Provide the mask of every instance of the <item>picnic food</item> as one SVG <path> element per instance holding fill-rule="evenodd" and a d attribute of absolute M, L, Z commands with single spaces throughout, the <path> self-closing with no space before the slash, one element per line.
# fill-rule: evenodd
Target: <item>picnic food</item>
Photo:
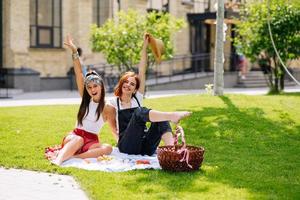
<path fill-rule="evenodd" d="M 136 160 L 136 164 L 138 165 L 139 164 L 150 164 L 150 161 L 148 160 Z"/>
<path fill-rule="evenodd" d="M 97 161 L 109 161 L 113 159 L 111 156 L 103 155 L 101 157 L 100 155 L 97 159 Z"/>

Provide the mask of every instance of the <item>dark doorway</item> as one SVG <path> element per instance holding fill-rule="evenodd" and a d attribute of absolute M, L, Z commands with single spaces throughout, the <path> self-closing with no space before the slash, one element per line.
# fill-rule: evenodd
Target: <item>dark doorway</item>
<path fill-rule="evenodd" d="M 215 18 L 215 13 L 204 13 L 200 14 L 187 14 L 188 18 L 190 27 L 190 51 L 192 56 L 191 69 L 194 71 L 211 71 L 210 64 L 210 48 L 211 32 L 211 28 L 210 24 L 205 23 L 205 19 Z"/>
<path fill-rule="evenodd" d="M 187 14 L 188 19 L 190 27 L 190 51 L 193 57 L 192 64 L 191 68 L 200 71 L 210 71 L 214 68 L 210 66 L 210 54 L 211 48 L 210 44 L 211 40 L 212 24 L 206 20 L 211 20 L 216 21 L 216 12 L 207 12 L 205 13 L 193 13 Z M 237 56 L 236 49 L 231 41 L 230 63 L 230 71 L 235 71 L 237 64 Z M 238 13 L 236 13 L 225 11 L 224 16 L 227 19 L 232 19 L 233 17 L 238 18 Z M 234 25 L 232 25 L 231 38 L 234 38 L 236 33 L 234 31 Z"/>
<path fill-rule="evenodd" d="M 237 53 L 236 48 L 234 45 L 234 44 L 233 40 L 231 43 L 231 47 L 230 62 L 230 71 L 236 71 L 240 70 L 238 68 L 239 57 Z M 231 26 L 231 38 L 235 38 L 236 37 L 235 26 L 233 23 Z"/>
<path fill-rule="evenodd" d="M 210 40 L 210 27 L 209 25 L 204 23 L 204 21 L 198 21 L 195 23 L 191 24 L 190 29 L 190 51 L 192 55 L 192 67 L 193 71 L 209 71 L 210 69 L 210 55 L 209 57 L 210 51 L 210 44 L 209 46 Z"/>

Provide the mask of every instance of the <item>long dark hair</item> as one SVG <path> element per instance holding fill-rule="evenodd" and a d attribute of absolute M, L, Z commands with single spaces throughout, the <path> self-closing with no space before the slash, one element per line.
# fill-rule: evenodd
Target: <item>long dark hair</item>
<path fill-rule="evenodd" d="M 77 120 L 79 125 L 82 125 L 82 121 L 84 117 L 88 115 L 89 111 L 89 104 L 91 100 L 91 96 L 89 95 L 87 89 L 86 90 L 86 85 L 85 83 L 84 87 L 82 99 L 77 116 Z M 102 79 L 95 71 L 90 71 L 92 72 L 88 72 L 85 77 L 86 78 L 90 75 L 95 75 L 99 76 L 99 78 L 101 85 L 101 94 L 99 104 L 96 111 L 97 116 L 97 120 L 98 120 L 104 108 L 105 102 L 105 88 L 104 83 Z"/>

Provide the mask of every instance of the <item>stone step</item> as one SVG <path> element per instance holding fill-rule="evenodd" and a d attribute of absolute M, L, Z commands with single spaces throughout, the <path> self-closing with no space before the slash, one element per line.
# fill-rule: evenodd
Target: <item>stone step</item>
<path fill-rule="evenodd" d="M 250 83 L 248 84 L 255 83 L 266 83 L 267 82 L 266 79 L 240 79 L 239 78 L 238 83 Z"/>
<path fill-rule="evenodd" d="M 263 84 L 261 83 L 255 83 L 249 84 L 239 83 L 234 87 L 241 88 L 250 88 L 263 87 L 267 87 L 269 86 L 265 83 Z"/>
<path fill-rule="evenodd" d="M 259 74 L 251 74 L 247 73 L 246 76 L 248 78 L 264 78 L 265 77 L 263 73 Z"/>
<path fill-rule="evenodd" d="M 0 98 L 11 98 L 13 96 L 18 95 L 23 93 L 25 92 L 21 89 L 7 88 L 0 88 Z"/>
<path fill-rule="evenodd" d="M 246 82 L 238 82 L 236 86 L 234 87 L 244 88 L 248 88 L 263 87 L 268 87 L 268 86 L 267 82 L 250 82 L 252 83 Z M 285 81 L 285 86 L 293 86 L 297 85 L 295 83 L 288 80 Z"/>
<path fill-rule="evenodd" d="M 262 75 L 263 75 L 263 72 L 261 71 L 250 71 L 246 73 L 248 74 L 246 75 L 250 74 L 248 75 L 259 75 L 257 76 Z"/>
<path fill-rule="evenodd" d="M 284 86 L 295 86 L 296 84 L 294 81 L 286 80 L 284 84 L 286 85 Z"/>
<path fill-rule="evenodd" d="M 253 77 L 246 76 L 246 79 L 241 79 L 239 76 L 239 80 L 243 80 L 241 81 L 247 80 L 245 81 L 250 80 L 248 81 L 257 80 L 265 80 L 267 79 L 263 76 L 261 77 L 257 77 L 251 76 Z"/>

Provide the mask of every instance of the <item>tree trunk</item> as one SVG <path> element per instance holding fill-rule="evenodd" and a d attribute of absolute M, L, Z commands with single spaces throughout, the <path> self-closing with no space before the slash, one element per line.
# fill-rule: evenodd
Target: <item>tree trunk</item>
<path fill-rule="evenodd" d="M 218 0 L 217 18 L 216 31 L 216 47 L 215 51 L 214 68 L 214 95 L 223 95 L 224 80 L 223 79 L 223 63 L 224 59 L 223 46 L 223 40 L 224 36 L 223 33 L 224 13 L 224 0 Z"/>
<path fill-rule="evenodd" d="M 272 68 L 268 74 L 269 82 L 270 89 L 274 88 L 273 75 L 274 71 Z"/>
<path fill-rule="evenodd" d="M 274 68 L 274 84 L 273 93 L 278 94 L 279 92 L 279 69 L 277 61 L 276 63 L 276 59 L 274 56 L 273 58 L 275 70 Z"/>
<path fill-rule="evenodd" d="M 284 90 L 284 86 L 285 72 L 283 67 L 280 63 L 280 71 L 281 69 L 280 78 L 280 91 L 283 91 Z"/>

